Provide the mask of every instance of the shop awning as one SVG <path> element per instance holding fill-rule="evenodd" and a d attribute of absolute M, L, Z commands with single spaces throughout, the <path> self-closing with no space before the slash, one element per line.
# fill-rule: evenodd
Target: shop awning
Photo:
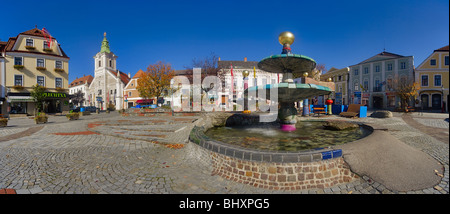
<path fill-rule="evenodd" d="M 153 103 L 153 100 L 151 99 L 140 99 L 142 100 L 137 100 L 136 103 L 139 104 L 149 103 Z"/>
<path fill-rule="evenodd" d="M 7 98 L 9 102 L 34 102 L 34 99 L 30 96 L 8 96 Z"/>

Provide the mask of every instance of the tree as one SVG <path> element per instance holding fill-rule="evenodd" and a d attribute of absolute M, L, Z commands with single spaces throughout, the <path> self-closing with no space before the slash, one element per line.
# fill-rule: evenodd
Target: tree
<path fill-rule="evenodd" d="M 71 99 L 73 104 L 76 105 L 81 104 L 85 101 L 84 94 L 83 92 L 79 91 L 78 91 L 73 95 L 75 96 Z"/>
<path fill-rule="evenodd" d="M 193 72 L 193 68 L 200 68 L 202 69 L 201 78 L 202 82 L 206 76 L 217 76 L 223 83 L 225 80 L 225 76 L 224 69 L 221 69 L 223 68 L 219 66 L 218 60 L 219 62 L 219 57 L 213 52 L 211 52 L 210 55 L 201 59 L 194 58 L 192 61 L 192 64 L 188 66 L 183 66 L 188 70 L 187 74 L 188 78 L 192 83 L 193 77 L 192 78 Z"/>
<path fill-rule="evenodd" d="M 36 105 L 36 108 L 40 113 L 43 109 L 43 101 L 44 101 L 46 97 L 45 97 L 44 93 L 46 89 L 46 88 L 37 84 L 32 86 L 32 90 L 30 93 L 30 95 L 33 99 Z"/>
<path fill-rule="evenodd" d="M 141 96 L 147 99 L 156 97 L 159 98 L 165 90 L 170 88 L 170 83 L 171 79 L 175 76 L 175 72 L 171 67 L 170 63 L 166 63 L 159 61 L 155 64 L 149 65 L 146 72 L 138 79 L 137 89 Z"/>
<path fill-rule="evenodd" d="M 415 82 L 411 79 L 409 79 L 405 77 L 400 77 L 402 78 L 395 77 L 393 81 L 389 80 L 389 85 L 391 84 L 390 82 L 392 81 L 392 87 L 394 90 L 397 96 L 400 98 L 401 102 L 401 110 L 405 112 L 409 111 L 408 110 L 407 108 L 408 106 L 408 101 L 415 98 L 418 94 L 418 90 L 420 90 L 420 86 L 419 83 Z"/>

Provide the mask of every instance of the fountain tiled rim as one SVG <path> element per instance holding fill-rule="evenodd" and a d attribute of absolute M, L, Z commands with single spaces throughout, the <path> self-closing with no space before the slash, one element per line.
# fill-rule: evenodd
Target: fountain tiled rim
<path fill-rule="evenodd" d="M 332 147 L 312 149 L 295 152 L 289 151 L 265 151 L 248 148 L 244 148 L 228 144 L 211 139 L 203 133 L 208 129 L 201 126 L 194 126 L 190 133 L 189 140 L 194 143 L 204 148 L 213 152 L 243 160 L 262 162 L 287 163 L 312 162 L 342 157 L 342 149 L 335 149 Z M 374 131 L 373 127 L 363 123 L 357 122 L 352 122 L 372 131 Z"/>

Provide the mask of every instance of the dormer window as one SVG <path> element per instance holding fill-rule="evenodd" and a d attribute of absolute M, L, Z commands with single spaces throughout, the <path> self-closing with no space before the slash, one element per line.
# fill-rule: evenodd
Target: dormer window
<path fill-rule="evenodd" d="M 34 40 L 32 39 L 26 39 L 26 46 L 33 47 L 34 47 Z"/>

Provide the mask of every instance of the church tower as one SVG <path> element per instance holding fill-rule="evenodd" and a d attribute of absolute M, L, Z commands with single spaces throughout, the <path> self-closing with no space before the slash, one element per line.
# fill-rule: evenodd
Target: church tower
<path fill-rule="evenodd" d="M 93 57 L 95 64 L 94 75 L 94 79 L 92 83 L 90 88 L 90 92 L 91 96 L 97 98 L 94 100 L 97 106 L 103 110 L 107 109 L 109 104 L 114 104 L 116 107 L 116 109 L 122 109 L 123 103 L 123 84 L 126 84 L 128 78 L 122 78 L 123 73 L 117 70 L 117 65 L 116 63 L 117 57 L 110 49 L 109 42 L 106 37 L 106 33 L 105 31 L 103 40 L 101 44 L 100 52 L 99 52 Z"/>

